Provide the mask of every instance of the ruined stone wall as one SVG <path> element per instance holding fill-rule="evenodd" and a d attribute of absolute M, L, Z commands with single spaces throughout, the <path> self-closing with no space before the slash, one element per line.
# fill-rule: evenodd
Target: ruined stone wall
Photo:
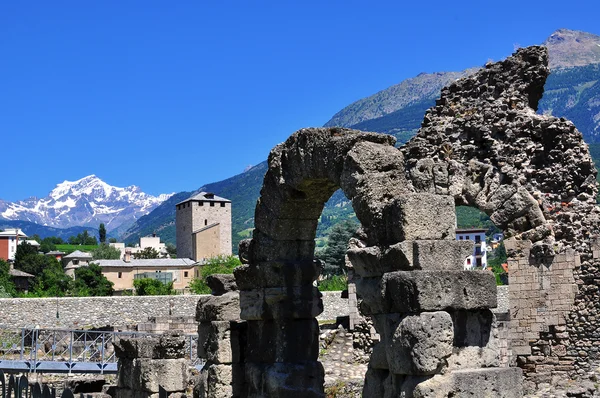
<path fill-rule="evenodd" d="M 549 69 L 547 50 L 541 46 L 521 49 L 504 61 L 491 64 L 472 76 L 455 82 L 443 89 L 441 97 L 426 114 L 420 132 L 402 149 L 407 165 L 407 177 L 416 191 L 453 195 L 457 204 L 476 207 L 488 214 L 496 225 L 518 241 L 529 242 L 527 253 L 514 252 L 508 265 L 511 276 L 510 302 L 509 338 L 515 354 L 512 360 L 523 366 L 530 380 L 550 381 L 549 373 L 569 371 L 570 376 L 585 374 L 598 358 L 600 307 L 598 303 L 598 271 L 600 264 L 593 256 L 592 241 L 600 234 L 598 209 L 595 204 L 597 189 L 595 167 L 581 134 L 569 120 L 535 113 Z"/>
<path fill-rule="evenodd" d="M 37 325 L 42 328 L 67 328 L 100 327 L 110 325 L 120 328 L 142 324 L 146 324 L 150 318 L 159 318 L 159 324 L 165 324 L 164 319 L 174 317 L 191 318 L 195 316 L 197 302 L 202 295 L 175 295 L 173 296 L 130 296 L 54 298 L 22 298 L 0 299 L 0 327 L 32 327 Z M 348 315 L 347 299 L 341 299 L 341 292 L 324 292 L 323 297 L 325 312 L 317 319 L 322 320 L 334 319 L 339 311 L 339 316 Z M 151 332 L 165 329 L 158 325 L 144 325 L 146 331 Z M 59 318 L 55 318 L 58 304 Z M 183 325 L 185 330 L 190 329 L 189 325 Z M 173 329 L 171 324 L 168 329 Z"/>

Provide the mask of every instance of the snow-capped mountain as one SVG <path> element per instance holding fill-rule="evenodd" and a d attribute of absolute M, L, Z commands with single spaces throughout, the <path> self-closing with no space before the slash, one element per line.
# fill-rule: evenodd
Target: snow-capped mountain
<path fill-rule="evenodd" d="M 60 228 L 66 228 L 74 226 L 88 226 L 97 228 L 100 223 L 104 223 L 108 232 L 122 226 L 126 227 L 142 216 L 147 214 L 174 194 L 162 194 L 157 197 L 142 192 L 139 187 L 133 185 L 125 188 L 111 186 L 93 174 L 76 181 L 65 181 L 59 184 L 51 191 L 47 197 L 39 199 L 34 197 L 16 202 L 9 202 L 0 200 L 0 219 L 30 221 L 38 224 Z"/>

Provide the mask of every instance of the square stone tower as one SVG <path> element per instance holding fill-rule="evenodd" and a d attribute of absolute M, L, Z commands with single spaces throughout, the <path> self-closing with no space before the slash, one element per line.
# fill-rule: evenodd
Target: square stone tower
<path fill-rule="evenodd" d="M 182 258 L 189 258 L 198 261 L 219 255 L 232 255 L 232 236 L 231 201 L 207 192 L 201 192 L 176 205 L 176 235 L 177 257 Z"/>

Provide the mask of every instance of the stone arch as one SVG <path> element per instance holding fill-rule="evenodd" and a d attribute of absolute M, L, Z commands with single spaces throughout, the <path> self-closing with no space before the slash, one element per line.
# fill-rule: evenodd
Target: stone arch
<path fill-rule="evenodd" d="M 249 396 L 281 396 L 300 393 L 302 397 L 323 396 L 323 370 L 318 360 L 318 324 L 315 318 L 323 309 L 320 294 L 313 283 L 319 275 L 320 264 L 313 259 L 317 224 L 324 205 L 331 195 L 340 187 L 351 201 L 369 242 L 383 244 L 399 240 L 399 224 L 389 223 L 389 205 L 402 195 L 410 192 L 405 181 L 405 168 L 402 156 L 393 145 L 396 139 L 389 136 L 346 129 L 306 129 L 296 132 L 286 141 L 273 149 L 268 160 L 269 166 L 255 213 L 255 227 L 252 240 L 241 243 L 239 256 L 246 265 L 238 268 L 235 273 L 240 295 L 241 318 L 247 320 L 248 328 L 247 355 L 245 359 L 246 382 Z"/>

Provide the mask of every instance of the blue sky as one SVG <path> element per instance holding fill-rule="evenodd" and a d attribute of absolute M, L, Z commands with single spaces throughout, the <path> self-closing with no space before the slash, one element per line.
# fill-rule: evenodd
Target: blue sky
<path fill-rule="evenodd" d="M 59 1 L 0 2 L 0 122 L 1 158 L 5 176 L 0 183 L 0 199 L 10 200 L 46 195 L 57 183 L 95 174 L 113 186 L 137 185 L 150 194 L 189 190 L 238 174 L 247 166 L 265 160 L 270 149 L 301 127 L 322 126 L 332 115 L 350 103 L 423 72 L 460 70 L 509 56 L 515 45 L 541 44 L 555 29 L 566 28 L 600 34 L 599 1 L 429 1 L 425 2 L 328 0 L 279 1 Z"/>

